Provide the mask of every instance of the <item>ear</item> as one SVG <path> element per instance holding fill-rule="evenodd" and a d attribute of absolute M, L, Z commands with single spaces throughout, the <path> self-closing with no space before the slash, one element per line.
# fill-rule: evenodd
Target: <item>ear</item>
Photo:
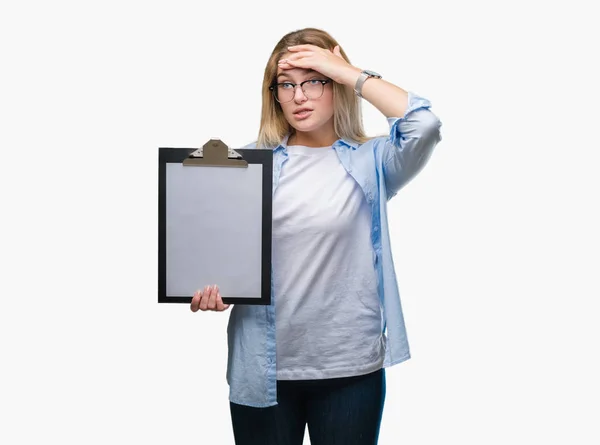
<path fill-rule="evenodd" d="M 342 57 L 339 45 L 336 45 L 334 49 L 333 53 L 339 57 Z"/>

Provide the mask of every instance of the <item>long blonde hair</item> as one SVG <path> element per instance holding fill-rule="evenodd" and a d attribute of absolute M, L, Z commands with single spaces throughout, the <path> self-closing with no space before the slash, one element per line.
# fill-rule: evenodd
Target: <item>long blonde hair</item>
<path fill-rule="evenodd" d="M 293 127 L 287 122 L 280 105 L 275 99 L 269 88 L 275 81 L 278 61 L 287 52 L 287 47 L 302 44 L 310 44 L 333 51 L 334 47 L 339 44 L 332 36 L 323 30 L 315 28 L 305 28 L 288 33 L 282 37 L 273 50 L 266 66 L 262 86 L 262 111 L 259 132 L 256 147 L 261 148 L 275 148 L 281 143 L 286 134 L 294 131 Z M 365 134 L 362 121 L 362 114 L 359 99 L 351 88 L 333 81 L 334 131 L 338 137 L 359 143 L 363 143 L 370 139 Z M 343 58 L 349 63 L 351 62 L 340 45 L 340 52 Z"/>

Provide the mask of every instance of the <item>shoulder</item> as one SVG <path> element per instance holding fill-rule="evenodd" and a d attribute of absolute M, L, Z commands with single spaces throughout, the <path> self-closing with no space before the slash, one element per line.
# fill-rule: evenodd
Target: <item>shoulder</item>
<path fill-rule="evenodd" d="M 380 150 L 382 146 L 384 146 L 389 139 L 389 134 L 381 134 L 369 137 L 367 140 L 357 144 L 356 147 L 357 151 L 362 152 L 371 152 Z"/>

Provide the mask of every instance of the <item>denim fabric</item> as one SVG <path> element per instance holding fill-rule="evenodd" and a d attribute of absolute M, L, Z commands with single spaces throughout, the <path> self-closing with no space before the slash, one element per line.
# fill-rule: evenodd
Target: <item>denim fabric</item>
<path fill-rule="evenodd" d="M 441 137 L 440 128 L 442 124 L 436 115 L 430 110 L 431 104 L 428 100 L 409 91 L 409 103 L 404 117 L 388 118 L 389 135 L 374 138 L 363 144 L 341 139 L 334 142 L 333 147 L 346 171 L 355 179 L 363 191 L 371 212 L 372 231 L 371 236 L 379 281 L 378 293 L 382 304 L 384 321 L 383 332 L 386 352 L 383 367 L 388 367 L 410 359 L 410 352 L 391 248 L 387 216 L 387 203 L 403 187 L 417 175 L 427 162 Z M 272 301 L 270 305 L 234 305 L 230 313 L 227 329 L 228 345 L 228 357 L 226 377 L 230 389 L 229 400 L 233 403 L 255 407 L 268 407 L 278 404 L 277 394 L 275 306 L 277 299 L 272 285 Z M 279 146 L 273 148 L 273 195 L 276 191 L 282 167 L 286 160 L 288 134 Z M 255 142 L 243 148 L 256 148 Z"/>
<path fill-rule="evenodd" d="M 229 402 L 234 436 L 236 445 L 302 445 L 307 424 L 311 445 L 377 445 L 385 397 L 385 372 L 383 368 L 375 372 L 360 376 L 314 380 L 277 380 L 278 405 L 264 408 L 255 408 Z"/>

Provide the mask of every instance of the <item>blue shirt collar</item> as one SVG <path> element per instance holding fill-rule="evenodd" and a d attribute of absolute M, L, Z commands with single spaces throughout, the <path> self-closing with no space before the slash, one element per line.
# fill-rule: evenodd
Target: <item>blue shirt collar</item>
<path fill-rule="evenodd" d="M 345 146 L 353 149 L 354 150 L 358 148 L 359 144 L 353 141 L 343 138 L 339 138 L 341 139 L 336 140 L 333 145 L 334 149 L 336 149 Z M 291 134 L 287 133 L 284 137 L 282 141 L 273 151 L 282 150 L 287 153 L 288 140 Z"/>

